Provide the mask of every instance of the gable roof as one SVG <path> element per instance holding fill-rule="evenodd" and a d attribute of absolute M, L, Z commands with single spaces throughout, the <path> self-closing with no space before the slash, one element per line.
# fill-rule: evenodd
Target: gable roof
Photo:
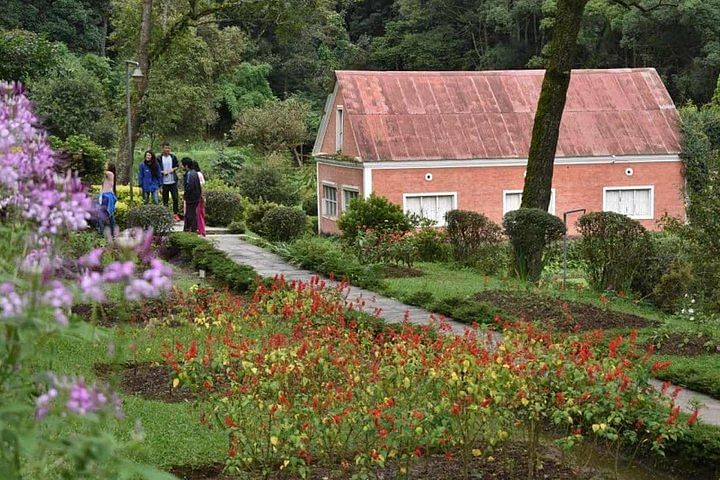
<path fill-rule="evenodd" d="M 418 160 L 527 158 L 537 102 L 545 70 L 519 70 L 515 71 L 412 72 L 336 71 L 337 83 L 342 94 L 344 115 L 353 134 L 360 160 Z M 680 152 L 679 115 L 655 68 L 637 69 L 573 70 L 557 148 L 557 157 L 570 157 L 675 154 Z"/>

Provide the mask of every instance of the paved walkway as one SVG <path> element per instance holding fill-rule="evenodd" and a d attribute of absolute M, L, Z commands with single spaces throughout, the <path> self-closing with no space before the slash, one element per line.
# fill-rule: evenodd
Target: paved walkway
<path fill-rule="evenodd" d="M 277 274 L 282 274 L 286 279 L 306 281 L 318 274 L 293 266 L 277 255 L 240 239 L 238 235 L 220 235 L 213 235 L 211 239 L 219 249 L 223 250 L 237 263 L 253 266 L 258 273 L 265 277 L 273 277 Z M 366 312 L 373 312 L 375 308 L 380 309 L 380 316 L 389 323 L 401 323 L 406 317 L 406 312 L 409 313 L 409 321 L 416 324 L 426 324 L 431 320 L 432 313 L 424 309 L 404 304 L 398 301 L 361 288 L 351 286 L 346 297 L 350 301 L 364 301 Z M 713 398 L 688 389 L 683 389 L 678 397 L 679 403 L 684 412 L 692 412 L 691 400 L 695 400 L 705 407 L 701 408 L 700 418 L 704 423 L 720 426 L 720 401 Z M 454 333 L 462 334 L 467 327 L 465 324 L 450 320 L 449 323 Z M 657 389 L 661 388 L 662 382 L 655 380 L 651 380 L 651 384 Z M 500 334 L 495 334 L 495 341 L 500 341 Z M 332 285 L 337 283 L 329 280 L 325 280 Z"/>

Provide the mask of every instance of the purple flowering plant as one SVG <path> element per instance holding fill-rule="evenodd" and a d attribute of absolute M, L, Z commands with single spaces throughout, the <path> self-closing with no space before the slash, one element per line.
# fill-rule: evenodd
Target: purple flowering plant
<path fill-rule="evenodd" d="M 152 233 L 136 229 L 109 236 L 106 247 L 94 249 L 80 258 L 63 258 L 61 245 L 72 233 L 87 229 L 95 205 L 76 173 L 58 170 L 55 156 L 33 113 L 32 106 L 19 84 L 0 83 L 0 189 L 0 439 L 0 479 L 22 479 L 24 459 L 40 448 L 66 460 L 68 478 L 120 478 L 118 474 L 157 479 L 174 477 L 127 460 L 118 453 L 125 448 L 101 427 L 110 417 L 122 418 L 120 398 L 108 385 L 70 376 L 59 377 L 49 372 L 33 372 L 28 362 L 39 339 L 48 335 L 61 334 L 77 326 L 70 323 L 70 309 L 76 301 L 95 303 L 106 301 L 110 287 L 122 291 L 127 302 L 157 297 L 171 288 L 171 269 L 155 258 L 151 247 Z M 63 422 L 75 417 L 89 424 L 81 433 L 69 434 L 61 441 L 44 438 L 41 423 Z"/>

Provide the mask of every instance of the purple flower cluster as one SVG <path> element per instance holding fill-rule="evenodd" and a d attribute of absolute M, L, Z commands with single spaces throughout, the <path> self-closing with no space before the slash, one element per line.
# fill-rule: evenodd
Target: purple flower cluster
<path fill-rule="evenodd" d="M 41 420 L 47 416 L 53 407 L 60 404 L 59 399 L 64 399 L 64 411 L 73 414 L 83 416 L 93 413 L 99 413 L 110 409 L 117 418 L 123 417 L 120 398 L 115 393 L 110 394 L 104 386 L 97 384 L 87 385 L 83 378 L 51 378 L 51 384 L 47 392 L 36 398 L 35 420 Z"/>
<path fill-rule="evenodd" d="M 55 235 L 65 231 L 84 229 L 95 205 L 85 191 L 77 176 L 69 172 L 63 176 L 55 173 L 56 162 L 54 154 L 48 144 L 45 134 L 34 127 L 37 122 L 28 99 L 22 92 L 19 85 L 2 82 L 0 86 L 0 170 L 4 172 L 0 180 L 0 208 L 15 204 L 26 218 L 36 223 L 39 233 Z"/>

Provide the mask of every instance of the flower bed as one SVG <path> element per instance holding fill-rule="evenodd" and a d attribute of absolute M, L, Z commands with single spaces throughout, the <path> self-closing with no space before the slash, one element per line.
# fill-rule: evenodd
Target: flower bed
<path fill-rule="evenodd" d="M 444 328 L 404 326 L 382 329 L 358 320 L 359 304 L 346 305 L 342 287 L 326 289 L 317 278 L 309 284 L 278 279 L 270 288 L 260 286 L 250 302 L 229 324 L 210 326 L 199 340 L 171 346 L 162 354 L 175 372 L 176 383 L 204 394 L 203 422 L 228 434 L 227 467 L 230 472 L 262 471 L 266 473 L 279 470 L 307 476 L 313 467 L 330 465 L 355 471 L 381 468 L 391 464 L 402 477 L 422 458 L 439 454 L 458 459 L 461 477 L 468 477 L 478 461 L 485 461 L 521 427 L 529 434 L 525 462 L 532 473 L 538 464 L 540 428 L 548 423 L 563 434 L 559 443 L 568 448 L 591 436 L 615 444 L 634 444 L 643 449 L 661 451 L 667 443 L 682 436 L 686 428 L 673 401 L 678 392 L 658 393 L 646 386 L 649 374 L 663 365 L 650 365 L 648 355 L 636 346 L 635 336 L 613 338 L 606 347 L 601 333 L 571 336 L 538 332 L 531 324 L 505 325 L 505 340 L 494 349 L 486 348 L 485 337 L 471 330 L 461 337 L 441 334 Z"/>

